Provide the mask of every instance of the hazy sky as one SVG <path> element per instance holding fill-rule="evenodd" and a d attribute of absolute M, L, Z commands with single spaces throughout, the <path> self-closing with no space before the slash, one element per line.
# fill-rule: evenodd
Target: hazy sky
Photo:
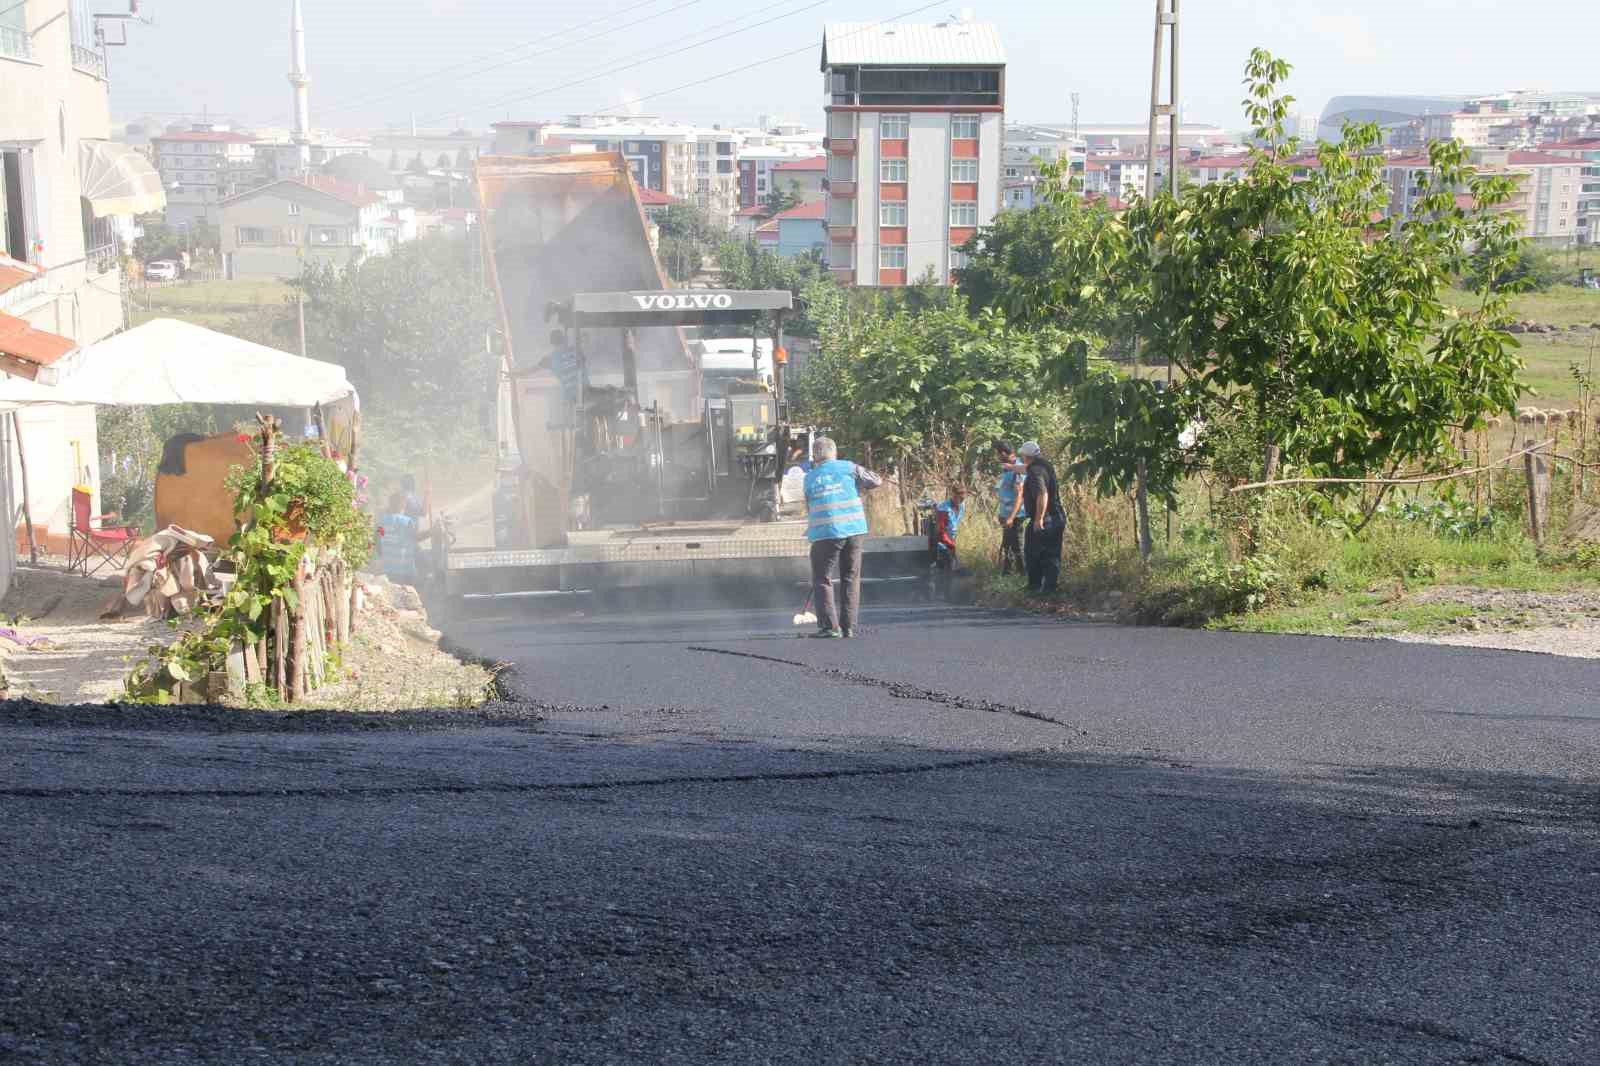
<path fill-rule="evenodd" d="M 954 0 L 944 5 L 915 0 L 472 0 L 305 0 L 314 125 L 332 130 L 408 123 L 481 126 L 500 118 L 543 118 L 636 103 L 646 112 L 689 121 L 747 124 L 764 112 L 821 124 L 821 81 L 817 71 L 822 25 L 828 21 L 934 21 L 969 4 L 976 19 L 998 24 L 1009 54 L 1007 117 L 1019 120 L 1066 120 L 1072 91 L 1080 92 L 1082 122 L 1143 121 L 1148 105 L 1154 0 Z M 1296 65 L 1291 87 L 1303 111 L 1316 114 L 1331 95 L 1355 92 L 1484 92 L 1512 88 L 1600 90 L 1593 58 L 1596 23 L 1592 3 L 1568 0 L 1183 0 L 1181 97 L 1190 119 L 1240 127 L 1239 74 L 1250 47 L 1263 44 Z M 147 0 L 155 24 L 129 26 L 130 47 L 112 50 L 112 103 L 119 119 L 151 113 L 175 122 L 203 109 L 252 125 L 289 125 L 287 0 Z M 746 66 L 746 70 L 686 88 L 678 87 Z"/>

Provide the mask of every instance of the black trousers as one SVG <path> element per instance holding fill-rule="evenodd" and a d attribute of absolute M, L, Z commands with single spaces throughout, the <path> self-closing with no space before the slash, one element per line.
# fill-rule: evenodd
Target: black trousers
<path fill-rule="evenodd" d="M 1063 548 L 1064 526 L 1046 530 L 1039 529 L 1030 523 L 1026 532 L 1024 555 L 1030 591 L 1056 592 L 1058 586 Z"/>
<path fill-rule="evenodd" d="M 1022 530 L 1025 519 L 1019 518 L 1008 527 L 1002 523 L 1002 537 L 1000 553 L 1000 570 L 1002 575 L 1025 572 L 1025 565 L 1022 544 Z"/>
<path fill-rule="evenodd" d="M 865 536 L 859 536 L 813 541 L 810 548 L 814 603 L 820 629 L 853 629 L 859 611 L 860 591 L 860 572 Z M 839 569 L 842 603 L 836 608 L 832 582 L 832 574 L 836 561 Z"/>

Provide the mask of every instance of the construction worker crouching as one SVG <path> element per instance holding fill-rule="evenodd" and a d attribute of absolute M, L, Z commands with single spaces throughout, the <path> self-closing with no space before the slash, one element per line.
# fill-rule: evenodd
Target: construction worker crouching
<path fill-rule="evenodd" d="M 813 593 L 818 620 L 817 638 L 855 637 L 860 595 L 860 573 L 864 539 L 869 530 L 861 493 L 880 487 L 883 478 L 855 463 L 839 459 L 835 442 L 829 437 L 817 437 L 813 445 L 813 469 L 805 476 L 804 489 L 807 506 Z M 836 608 L 831 575 L 836 563 L 839 571 L 842 603 Z"/>
<path fill-rule="evenodd" d="M 928 531 L 930 561 L 941 598 L 949 599 L 951 580 L 959 566 L 956 538 L 965 513 L 965 490 L 959 485 L 951 489 L 947 500 L 936 505 L 933 509 Z"/>

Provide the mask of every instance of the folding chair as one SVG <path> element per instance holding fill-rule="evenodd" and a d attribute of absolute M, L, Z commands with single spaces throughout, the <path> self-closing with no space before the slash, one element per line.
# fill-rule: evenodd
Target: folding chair
<path fill-rule="evenodd" d="M 96 525 L 121 517 L 114 513 L 91 516 L 91 493 L 75 486 L 72 490 L 72 512 L 69 530 L 68 572 L 78 572 L 87 577 L 97 573 L 108 564 L 120 571 L 125 570 L 133 546 L 139 538 L 138 527 Z"/>

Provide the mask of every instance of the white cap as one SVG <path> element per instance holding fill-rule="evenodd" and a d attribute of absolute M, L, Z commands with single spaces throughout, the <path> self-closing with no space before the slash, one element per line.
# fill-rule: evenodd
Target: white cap
<path fill-rule="evenodd" d="M 1029 441 L 1022 444 L 1019 449 L 1019 455 L 1030 458 L 1039 456 L 1041 453 L 1041 448 L 1038 442 L 1034 441 Z"/>

